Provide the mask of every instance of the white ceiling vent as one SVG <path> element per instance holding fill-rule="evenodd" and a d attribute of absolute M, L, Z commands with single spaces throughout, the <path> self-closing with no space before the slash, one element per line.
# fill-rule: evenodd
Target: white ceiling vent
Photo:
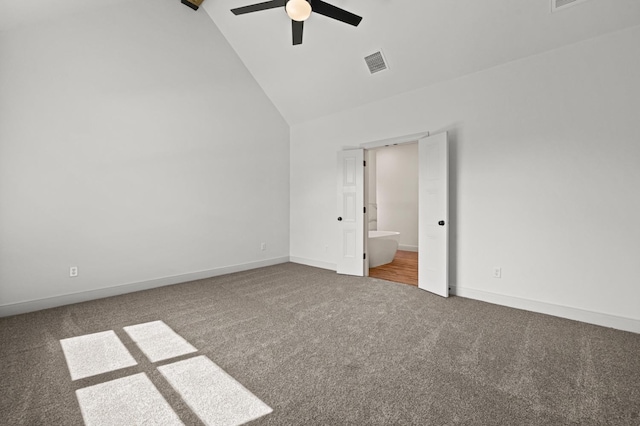
<path fill-rule="evenodd" d="M 562 9 L 587 1 L 588 0 L 551 0 L 551 4 L 552 12 L 555 12 Z"/>
<path fill-rule="evenodd" d="M 388 69 L 386 61 L 381 51 L 379 51 L 367 56 L 364 58 L 367 65 L 371 74 Z"/>

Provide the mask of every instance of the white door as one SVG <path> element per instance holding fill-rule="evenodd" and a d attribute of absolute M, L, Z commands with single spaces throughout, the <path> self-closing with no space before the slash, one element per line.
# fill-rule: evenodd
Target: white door
<path fill-rule="evenodd" d="M 447 298 L 449 293 L 448 278 L 448 230 L 449 226 L 448 209 L 448 157 L 447 132 L 424 138 L 419 140 L 418 154 L 419 158 L 419 244 L 418 287 Z"/>
<path fill-rule="evenodd" d="M 337 272 L 341 274 L 360 276 L 364 276 L 364 228 L 365 224 L 364 205 L 364 149 L 359 149 L 338 152 L 337 221 L 339 230 L 339 242 Z"/>

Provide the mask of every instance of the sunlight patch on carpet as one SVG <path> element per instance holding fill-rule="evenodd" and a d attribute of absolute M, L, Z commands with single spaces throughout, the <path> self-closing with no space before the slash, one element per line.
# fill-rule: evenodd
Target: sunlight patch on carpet
<path fill-rule="evenodd" d="M 151 362 L 156 362 L 195 352 L 198 350 L 190 344 L 162 321 L 155 321 L 146 323 L 124 327 L 125 331 L 138 346 Z"/>
<path fill-rule="evenodd" d="M 168 426 L 184 424 L 152 383 L 145 373 L 141 373 L 133 375 L 77 390 L 76 393 L 84 420 L 86 425 L 104 426 L 141 425 L 164 425 Z"/>
<path fill-rule="evenodd" d="M 158 367 L 158 369 L 171 385 L 176 390 L 191 409 L 205 424 L 214 425 L 240 425 L 263 416 L 272 412 L 272 409 L 204 355 Z"/>
<path fill-rule="evenodd" d="M 137 363 L 117 336 L 114 331 L 111 330 L 102 332 L 64 339 L 60 340 L 72 380 L 76 380 L 136 365 Z"/>

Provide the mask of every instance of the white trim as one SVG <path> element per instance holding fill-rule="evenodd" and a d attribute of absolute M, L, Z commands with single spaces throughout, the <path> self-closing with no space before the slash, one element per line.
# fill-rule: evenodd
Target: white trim
<path fill-rule="evenodd" d="M 418 246 L 400 244 L 398 247 L 398 250 L 416 252 L 418 252 Z"/>
<path fill-rule="evenodd" d="M 495 304 L 549 315 L 578 321 L 601 326 L 637 333 L 640 333 L 640 320 L 631 318 L 623 317 L 566 306 L 515 297 L 488 292 L 481 290 L 459 287 L 451 285 L 451 294 L 461 297 L 483 301 Z"/>
<path fill-rule="evenodd" d="M 0 317 L 15 315 L 61 306 L 125 294 L 133 292 L 202 279 L 274 265 L 289 262 L 289 256 L 280 257 L 222 267 L 201 271 L 153 279 L 145 281 L 118 285 L 110 287 L 79 292 L 9 304 L 0 305 Z"/>
<path fill-rule="evenodd" d="M 289 259 L 290 262 L 319 268 L 324 269 L 330 270 L 335 272 L 337 269 L 337 265 L 333 263 L 303 258 L 300 257 L 290 256 Z"/>
<path fill-rule="evenodd" d="M 370 142 L 360 144 L 360 148 L 369 149 L 382 147 L 392 145 L 397 145 L 401 144 L 417 142 L 418 140 L 429 136 L 429 131 L 420 133 L 402 136 L 393 138 Z"/>

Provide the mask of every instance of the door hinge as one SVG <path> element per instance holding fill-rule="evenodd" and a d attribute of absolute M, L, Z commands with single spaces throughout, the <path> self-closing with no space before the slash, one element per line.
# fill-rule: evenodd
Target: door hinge
<path fill-rule="evenodd" d="M 366 215 L 367 210 L 366 212 L 366 205 L 364 208 L 364 212 Z"/>
<path fill-rule="evenodd" d="M 367 160 L 363 161 L 363 164 L 365 168 L 366 166 L 366 161 Z"/>
<path fill-rule="evenodd" d="M 363 253 L 363 259 L 366 260 L 366 253 Z"/>

